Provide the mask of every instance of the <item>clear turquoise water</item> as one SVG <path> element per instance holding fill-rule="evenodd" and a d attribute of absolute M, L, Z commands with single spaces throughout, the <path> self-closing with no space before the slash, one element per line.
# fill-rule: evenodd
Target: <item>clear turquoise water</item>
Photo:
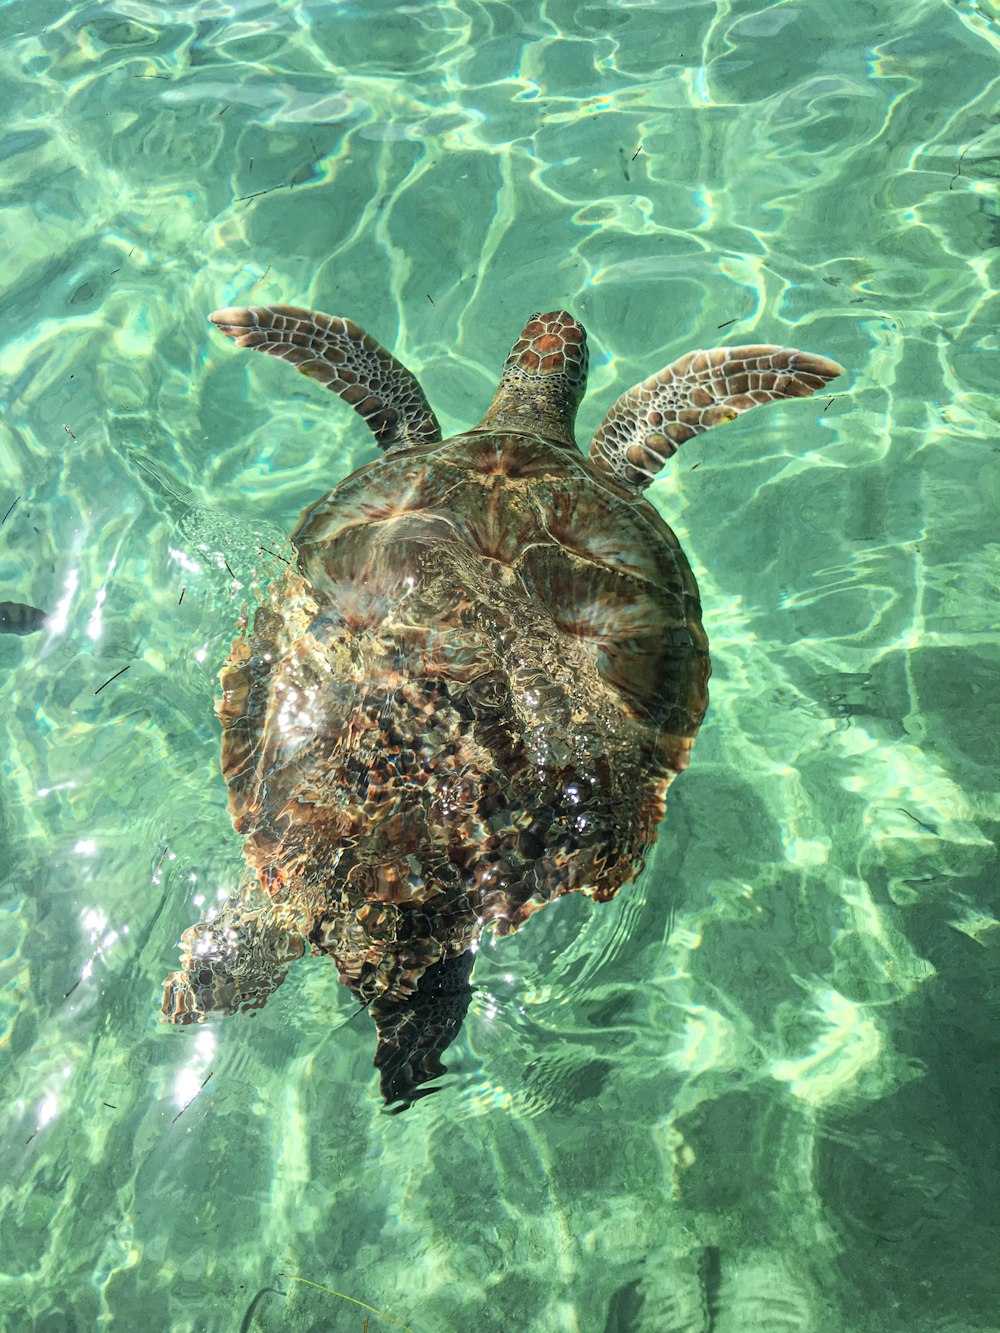
<path fill-rule="evenodd" d="M 423 1333 L 520 1329 L 559 1333 L 900 1333 L 1000 1329 L 998 1107 L 997 609 L 1000 10 L 993 1 L 549 4 L 19 1 L 0 6 L 0 234 L 5 312 L 0 349 L 0 512 L 0 596 L 53 612 L 47 633 L 0 639 L 0 1090 L 0 1317 L 3 1329 L 354 1330 L 394 1326 L 286 1273 L 338 1290 Z M 479 955 L 474 1002 L 444 1090 L 397 1118 L 380 1113 L 369 1024 L 333 1030 L 350 1008 L 331 968 L 304 962 L 259 1017 L 179 1033 L 156 1023 L 159 987 L 196 905 L 236 881 L 241 856 L 225 812 L 211 699 L 241 605 L 267 577 L 300 508 L 374 452 L 356 417 L 280 364 L 234 354 L 204 319 L 217 306 L 277 299 L 353 316 L 416 370 L 446 429 L 477 420 L 525 314 L 563 304 L 587 322 L 594 359 L 582 441 L 619 391 L 695 345 L 769 339 L 833 355 L 852 371 L 830 400 L 773 407 L 689 443 L 651 496 L 682 539 L 701 584 L 715 667 L 712 707 L 646 876 L 606 908 L 568 899 Z"/>

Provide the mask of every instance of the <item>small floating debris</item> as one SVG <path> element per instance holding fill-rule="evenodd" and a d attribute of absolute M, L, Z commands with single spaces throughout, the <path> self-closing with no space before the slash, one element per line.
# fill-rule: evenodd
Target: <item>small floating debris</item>
<path fill-rule="evenodd" d="M 267 1294 L 272 1293 L 282 1296 L 286 1296 L 288 1292 L 273 1286 L 267 1286 L 260 1289 L 252 1299 L 241 1321 L 238 1333 L 248 1333 L 253 1323 L 256 1310 Z"/>
<path fill-rule="evenodd" d="M 379 1309 L 355 1298 L 332 1288 L 297 1275 L 282 1271 L 277 1276 L 301 1283 L 336 1296 L 357 1306 L 402 1329 L 407 1333 L 415 1333 L 410 1327 Z"/>
<path fill-rule="evenodd" d="M 922 820 L 903 807 L 897 807 L 898 811 L 908 816 L 921 830 L 930 834 L 936 837 L 940 836 L 937 827 Z"/>
<path fill-rule="evenodd" d="M 209 1071 L 198 1090 L 181 1108 L 173 1118 L 171 1124 L 175 1123 L 193 1103 L 204 1089 L 207 1084 L 214 1075 L 214 1071 Z"/>
<path fill-rule="evenodd" d="M 95 691 L 95 695 L 100 693 L 105 687 L 129 669 L 129 665 L 126 665 L 105 682 Z"/>

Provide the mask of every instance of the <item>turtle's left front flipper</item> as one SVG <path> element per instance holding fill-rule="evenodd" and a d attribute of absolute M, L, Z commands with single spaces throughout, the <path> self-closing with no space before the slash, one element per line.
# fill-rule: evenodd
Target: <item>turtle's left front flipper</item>
<path fill-rule="evenodd" d="M 212 312 L 210 320 L 240 347 L 247 347 L 285 360 L 305 375 L 333 390 L 360 414 L 386 452 L 441 440 L 439 424 L 415 376 L 372 337 L 348 319 L 290 306 L 277 305 L 268 307 L 228 308 Z"/>
<path fill-rule="evenodd" d="M 379 998 L 369 1006 L 379 1035 L 374 1065 L 379 1069 L 381 1092 L 387 1104 L 402 1103 L 397 1109 L 402 1110 L 419 1098 L 438 1089 L 420 1087 L 447 1071 L 439 1058 L 460 1032 L 473 993 L 470 979 L 474 956 L 470 950 L 458 956 L 445 959 L 427 968 L 413 993 L 405 998 Z"/>
<path fill-rule="evenodd" d="M 598 428 L 590 447 L 590 461 L 636 491 L 647 487 L 682 443 L 715 425 L 722 424 L 759 405 L 785 398 L 810 396 L 845 371 L 842 366 L 824 357 L 775 345 L 747 345 L 691 352 L 626 392 L 614 404 Z"/>
<path fill-rule="evenodd" d="M 304 927 L 256 886 L 233 895 L 223 903 L 218 914 L 187 929 L 182 936 L 182 970 L 170 974 L 165 980 L 161 1008 L 161 1021 L 182 1025 L 260 1008 L 285 978 L 288 965 L 305 953 Z"/>

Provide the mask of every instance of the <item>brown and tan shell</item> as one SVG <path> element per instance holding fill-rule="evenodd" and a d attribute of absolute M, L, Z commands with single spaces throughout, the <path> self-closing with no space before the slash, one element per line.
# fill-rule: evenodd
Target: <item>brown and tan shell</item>
<path fill-rule="evenodd" d="M 695 580 L 674 535 L 649 503 L 569 448 L 528 435 L 483 430 L 392 453 L 361 469 L 305 512 L 293 536 L 298 560 L 274 586 L 248 637 L 237 639 L 222 674 L 223 765 L 235 827 L 245 837 L 245 853 L 274 899 L 294 902 L 308 946 L 333 958 L 343 980 L 363 998 L 410 995 L 425 968 L 468 951 L 488 925 L 507 934 L 547 901 L 574 891 L 605 901 L 638 873 L 661 820 L 668 784 L 683 768 L 706 707 L 709 661 Z"/>

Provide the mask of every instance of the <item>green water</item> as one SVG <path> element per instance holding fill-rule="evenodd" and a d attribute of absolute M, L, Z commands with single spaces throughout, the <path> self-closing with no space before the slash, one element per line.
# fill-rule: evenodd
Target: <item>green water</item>
<path fill-rule="evenodd" d="M 994 0 L 868 0 L 343 4 L 314 0 L 64 3 L 18 0 L 0 6 L 0 266 L 2 278 L 0 513 L 0 595 L 52 613 L 43 634 L 0 637 L 0 1141 L 0 1325 L 4 1330 L 350 1330 L 393 1328 L 372 1312 L 281 1273 L 337 1289 L 421 1333 L 961 1332 L 1000 1329 L 998 1030 L 998 415 L 1000 10 Z M 578 437 L 585 442 L 616 394 L 693 346 L 772 340 L 827 354 L 850 368 L 831 398 L 771 407 L 688 443 L 650 495 L 681 538 L 700 582 L 714 657 L 713 704 L 646 875 L 606 907 L 567 899 L 478 955 L 475 999 L 443 1090 L 398 1117 L 380 1111 L 370 1023 L 333 1030 L 351 1006 L 324 960 L 303 961 L 260 1016 L 180 1032 L 157 1023 L 158 993 L 184 927 L 241 873 L 217 765 L 214 681 L 242 606 L 268 578 L 300 508 L 375 452 L 354 414 L 279 363 L 234 352 L 205 321 L 220 304 L 310 303 L 364 324 L 415 370 L 447 431 L 478 420 L 525 315 L 563 305 L 587 323 L 594 364 Z"/>

